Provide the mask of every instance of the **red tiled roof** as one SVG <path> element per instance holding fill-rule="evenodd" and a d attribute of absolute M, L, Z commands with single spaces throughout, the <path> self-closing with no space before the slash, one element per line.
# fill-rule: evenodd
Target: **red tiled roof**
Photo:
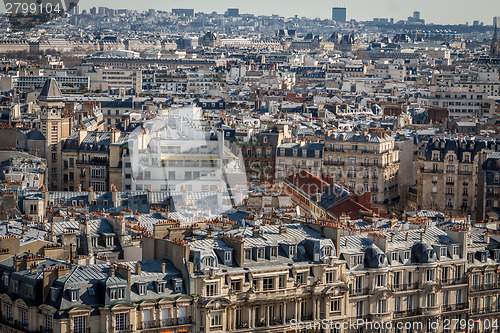
<path fill-rule="evenodd" d="M 328 209 L 328 212 L 336 216 L 337 217 L 339 217 L 344 213 L 349 216 L 353 220 L 361 218 L 361 215 L 359 213 L 360 210 L 369 210 L 368 208 L 355 201 L 350 198 Z"/>
<path fill-rule="evenodd" d="M 326 182 L 318 177 L 305 170 L 303 170 L 295 174 L 286 178 L 286 179 L 293 184 L 298 188 L 310 196 L 314 196 L 318 193 L 325 193 L 328 189 L 330 185 Z"/>

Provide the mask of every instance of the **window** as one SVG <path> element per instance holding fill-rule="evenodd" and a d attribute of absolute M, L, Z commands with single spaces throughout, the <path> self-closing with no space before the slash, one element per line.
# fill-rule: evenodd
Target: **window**
<path fill-rule="evenodd" d="M 435 294 L 427 294 L 426 297 L 426 307 L 434 307 L 435 305 Z"/>
<path fill-rule="evenodd" d="M 86 316 L 78 316 L 73 318 L 73 332 L 76 333 L 85 333 L 86 329 Z"/>
<path fill-rule="evenodd" d="M 444 291 L 443 294 L 443 306 L 448 306 L 449 302 L 449 293 L 448 291 Z"/>
<path fill-rule="evenodd" d="M 330 257 L 332 254 L 332 248 L 329 246 L 325 246 L 323 249 L 323 256 L 326 257 Z"/>
<path fill-rule="evenodd" d="M 376 287 L 385 287 L 385 275 L 383 274 L 377 274 L 376 277 Z"/>
<path fill-rule="evenodd" d="M 334 270 L 330 270 L 326 272 L 326 283 L 335 283 L 335 272 Z"/>
<path fill-rule="evenodd" d="M 263 259 L 265 256 L 265 249 L 263 248 L 258 248 L 257 251 L 257 258 L 259 259 Z"/>
<path fill-rule="evenodd" d="M 397 262 L 398 260 L 398 252 L 392 252 L 391 257 L 391 263 L 393 263 L 393 264 Z"/>
<path fill-rule="evenodd" d="M 19 312 L 20 322 L 23 327 L 26 327 L 28 322 L 28 314 L 27 309 L 21 308 L 20 307 Z"/>
<path fill-rule="evenodd" d="M 279 289 L 284 289 L 286 286 L 286 275 L 280 275 L 279 278 Z"/>
<path fill-rule="evenodd" d="M 244 252 L 244 259 L 247 260 L 251 260 L 251 250 L 249 249 L 245 249 Z"/>
<path fill-rule="evenodd" d="M 53 319 L 52 315 L 50 315 L 46 314 L 44 317 L 44 322 L 46 330 L 48 331 L 52 330 L 53 326 L 52 323 L 52 319 Z"/>
<path fill-rule="evenodd" d="M 217 294 L 217 283 L 210 283 L 206 285 L 206 296 L 210 297 L 212 296 L 216 296 Z"/>
<path fill-rule="evenodd" d="M 72 290 L 70 291 L 71 301 L 73 302 L 78 301 L 79 295 L 79 291 L 77 290 Z"/>
<path fill-rule="evenodd" d="M 377 300 L 377 313 L 385 313 L 386 311 L 386 307 L 387 301 L 384 299 L 381 299 Z"/>
<path fill-rule="evenodd" d="M 362 263 L 363 257 L 362 255 L 354 255 L 350 257 L 351 264 L 352 266 L 356 266 Z"/>
<path fill-rule="evenodd" d="M 332 298 L 330 304 L 330 312 L 333 312 L 340 311 L 340 302 L 339 298 Z"/>
<path fill-rule="evenodd" d="M 127 315 L 127 313 L 119 313 L 115 314 L 115 331 L 118 332 L 124 331 L 128 330 Z"/>
<path fill-rule="evenodd" d="M 407 311 L 411 311 L 413 308 L 413 297 L 414 296 L 410 295 L 408 296 L 407 297 Z"/>
<path fill-rule="evenodd" d="M 225 260 L 226 262 L 231 261 L 231 253 L 230 251 L 226 251 L 224 252 Z"/>
<path fill-rule="evenodd" d="M 241 291 L 242 281 L 240 280 L 235 280 L 231 281 L 231 289 L 236 292 L 239 291 Z"/>
<path fill-rule="evenodd" d="M 445 247 L 441 247 L 440 250 L 440 257 L 446 257 L 447 255 L 447 248 Z"/>
<path fill-rule="evenodd" d="M 263 278 L 263 290 L 265 291 L 274 290 L 274 277 L 267 277 Z"/>
<path fill-rule="evenodd" d="M 210 326 L 212 327 L 216 326 L 220 326 L 222 325 L 221 318 L 221 314 L 218 312 L 214 313 L 213 312 L 210 316 Z"/>
<path fill-rule="evenodd" d="M 426 282 L 427 281 L 434 281 L 434 271 L 435 273 L 434 269 L 427 269 L 425 273 Z"/>
<path fill-rule="evenodd" d="M 296 247 L 292 245 L 293 246 L 289 246 L 289 255 L 290 257 L 294 257 L 296 252 Z"/>
<path fill-rule="evenodd" d="M 395 288 L 399 288 L 401 284 L 401 274 L 403 274 L 399 271 L 395 272 L 394 273 L 394 286 Z"/>
<path fill-rule="evenodd" d="M 257 278 L 253 278 L 252 283 L 253 286 L 256 291 L 260 290 L 259 289 L 259 282 Z"/>
<path fill-rule="evenodd" d="M 303 272 L 304 273 L 298 273 L 297 275 L 297 279 L 296 279 L 299 284 L 304 285 L 306 284 L 307 273 Z"/>
<path fill-rule="evenodd" d="M 111 300 L 122 299 L 125 297 L 125 293 L 124 288 L 114 288 L 110 289 L 110 298 Z"/>
<path fill-rule="evenodd" d="M 277 257 L 278 252 L 278 248 L 276 247 L 272 247 L 271 250 L 271 257 Z"/>
<path fill-rule="evenodd" d="M 4 304 L 4 316 L 7 321 L 10 322 L 12 321 L 12 306 L 13 305 L 5 303 L 7 304 Z"/>
<path fill-rule="evenodd" d="M 454 256 L 458 256 L 459 254 L 459 246 L 454 246 L 453 249 L 453 254 Z"/>
<path fill-rule="evenodd" d="M 473 283 L 472 284 L 474 289 L 478 288 L 479 284 L 479 276 L 480 275 L 476 274 L 474 275 L 473 276 L 473 280 L 472 278 Z"/>
<path fill-rule="evenodd" d="M 147 291 L 147 284 L 139 284 L 138 288 L 139 294 L 140 295 L 146 295 Z"/>
<path fill-rule="evenodd" d="M 410 258 L 410 251 L 404 251 L 404 260 L 409 260 Z"/>

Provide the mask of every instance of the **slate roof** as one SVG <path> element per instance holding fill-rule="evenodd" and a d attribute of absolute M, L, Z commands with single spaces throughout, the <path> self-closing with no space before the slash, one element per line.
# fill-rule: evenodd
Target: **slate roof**
<path fill-rule="evenodd" d="M 54 78 L 50 78 L 46 80 L 38 97 L 39 100 L 46 101 L 62 101 L 64 98 L 61 92 L 56 80 Z"/>

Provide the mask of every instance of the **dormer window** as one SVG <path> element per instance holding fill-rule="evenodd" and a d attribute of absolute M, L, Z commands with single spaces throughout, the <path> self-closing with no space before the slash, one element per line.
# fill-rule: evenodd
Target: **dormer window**
<path fill-rule="evenodd" d="M 249 249 L 245 249 L 244 252 L 244 259 L 247 260 L 251 260 L 251 250 Z"/>
<path fill-rule="evenodd" d="M 271 257 L 277 257 L 278 253 L 278 248 L 276 247 L 271 247 Z"/>
<path fill-rule="evenodd" d="M 391 263 L 396 263 L 398 260 L 398 252 L 392 252 L 391 257 Z"/>
<path fill-rule="evenodd" d="M 71 290 L 70 292 L 70 296 L 71 302 L 73 302 L 78 301 L 79 297 L 79 291 L 77 290 Z"/>
<path fill-rule="evenodd" d="M 441 249 L 440 247 L 440 257 L 443 258 L 447 256 L 447 249 L 446 247 L 442 247 Z"/>
<path fill-rule="evenodd" d="M 329 246 L 325 246 L 323 249 L 323 256 L 326 257 L 331 257 L 332 255 L 332 248 Z"/>
<path fill-rule="evenodd" d="M 296 249 L 295 245 L 291 245 L 290 247 L 289 245 L 289 255 L 292 259 L 294 257 L 296 253 Z"/>
<path fill-rule="evenodd" d="M 157 293 L 164 293 L 165 291 L 165 282 L 163 281 L 158 281 L 157 284 Z"/>
<path fill-rule="evenodd" d="M 203 260 L 203 265 L 207 267 L 213 267 L 214 265 L 214 259 L 211 257 L 205 257 Z"/>
<path fill-rule="evenodd" d="M 261 248 L 257 249 L 257 258 L 259 259 L 263 259 L 265 256 L 265 252 L 264 248 Z"/>
<path fill-rule="evenodd" d="M 231 252 L 229 251 L 225 251 L 224 256 L 225 262 L 230 262 L 232 259 Z"/>
<path fill-rule="evenodd" d="M 350 260 L 351 262 L 351 266 L 356 266 L 361 264 L 363 259 L 363 255 L 352 255 Z"/>
<path fill-rule="evenodd" d="M 459 254 L 459 246 L 454 246 L 453 249 L 453 254 L 454 256 L 458 256 Z"/>
<path fill-rule="evenodd" d="M 109 291 L 109 295 L 111 300 L 125 299 L 125 288 L 111 288 Z"/>
<path fill-rule="evenodd" d="M 145 283 L 142 283 L 138 284 L 138 291 L 139 295 L 146 295 L 147 291 L 147 284 Z"/>
<path fill-rule="evenodd" d="M 177 292 L 181 292 L 182 290 L 182 280 L 174 280 L 174 291 Z"/>

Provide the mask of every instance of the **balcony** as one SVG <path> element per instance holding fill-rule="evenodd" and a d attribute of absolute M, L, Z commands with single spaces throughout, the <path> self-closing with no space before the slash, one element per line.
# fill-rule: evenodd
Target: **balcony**
<path fill-rule="evenodd" d="M 114 326 L 113 328 L 113 332 L 126 333 L 130 333 L 135 332 L 135 331 L 132 324 L 127 324 L 129 325 L 124 325 Z"/>
<path fill-rule="evenodd" d="M 164 319 L 157 321 L 151 321 L 143 322 L 142 324 L 138 325 L 138 329 L 148 329 L 165 327 L 181 325 L 188 325 L 192 324 L 192 318 L 190 317 L 185 317 L 181 318 L 174 318 Z"/>
<path fill-rule="evenodd" d="M 341 166 L 345 165 L 345 162 L 339 161 L 326 161 L 325 160 L 324 165 L 331 166 Z"/>
<path fill-rule="evenodd" d="M 418 289 L 418 283 L 411 283 L 407 284 L 396 284 L 392 286 L 392 290 L 395 291 L 404 291 Z"/>
<path fill-rule="evenodd" d="M 350 290 L 350 295 L 354 296 L 363 295 L 368 295 L 369 293 L 369 288 L 355 288 L 357 289 Z"/>

